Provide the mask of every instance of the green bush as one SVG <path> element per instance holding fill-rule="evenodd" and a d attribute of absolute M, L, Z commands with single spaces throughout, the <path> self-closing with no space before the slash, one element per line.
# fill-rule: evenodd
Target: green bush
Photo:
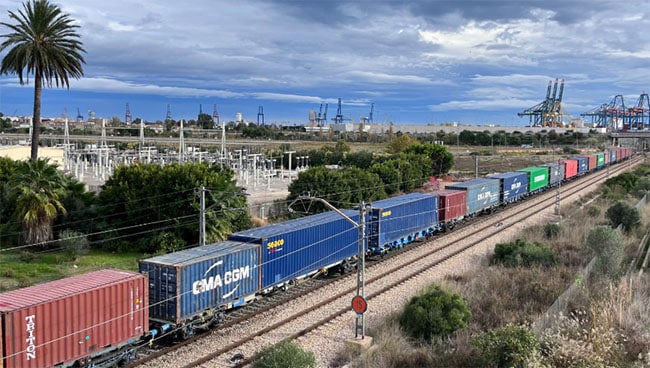
<path fill-rule="evenodd" d="M 545 225 L 544 230 L 545 237 L 548 239 L 552 239 L 557 238 L 557 237 L 560 233 L 561 229 L 560 225 L 557 223 L 549 223 Z"/>
<path fill-rule="evenodd" d="M 505 327 L 493 329 L 472 339 L 472 346 L 480 352 L 483 363 L 485 367 L 525 367 L 528 359 L 533 356 L 539 347 L 539 342 L 533 332 L 527 326 L 517 326 L 511 325 Z"/>
<path fill-rule="evenodd" d="M 466 327 L 471 315 L 471 313 L 466 303 L 459 295 L 445 291 L 438 286 L 432 285 L 421 294 L 412 298 L 405 308 L 399 318 L 399 323 L 406 333 L 412 337 L 428 341 L 434 336 L 447 336 L 460 329 Z"/>
<path fill-rule="evenodd" d="M 534 265 L 540 265 L 546 267 L 550 267 L 556 264 L 557 260 L 551 250 L 543 244 L 537 243 L 529 243 L 517 238 L 516 242 L 504 243 L 500 243 L 495 246 L 495 250 L 492 262 L 494 264 L 501 264 L 507 267 L 530 267 Z"/>
<path fill-rule="evenodd" d="M 629 231 L 640 225 L 640 215 L 638 210 L 634 207 L 630 205 L 625 202 L 619 201 L 608 209 L 606 212 L 606 216 L 614 228 L 621 224 L 625 231 Z"/>
<path fill-rule="evenodd" d="M 305 352 L 296 342 L 285 340 L 277 344 L 269 347 L 263 350 L 256 356 L 252 365 L 253 368 L 316 368 L 316 360 L 315 355 L 311 352 Z"/>

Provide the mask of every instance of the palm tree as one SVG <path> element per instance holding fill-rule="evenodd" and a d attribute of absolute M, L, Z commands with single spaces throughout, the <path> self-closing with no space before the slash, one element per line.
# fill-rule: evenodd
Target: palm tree
<path fill-rule="evenodd" d="M 16 218 L 22 224 L 24 240 L 28 244 L 38 244 L 45 245 L 47 241 L 52 239 L 52 225 L 58 214 L 66 214 L 62 201 L 66 193 L 66 182 L 62 173 L 54 165 L 49 163 L 47 159 L 23 160 L 9 180 L 10 187 L 15 190 L 16 206 Z"/>
<path fill-rule="evenodd" d="M 82 64 L 86 64 L 82 54 L 85 53 L 76 30 L 79 26 L 74 24 L 72 19 L 66 14 L 62 13 L 61 9 L 47 0 L 33 0 L 23 3 L 23 9 L 16 13 L 9 11 L 9 17 L 17 22 L 14 24 L 0 22 L 0 24 L 10 29 L 10 33 L 1 35 L 5 40 L 0 46 L 0 51 L 10 48 L 0 64 L 0 74 L 17 74 L 21 85 L 28 83 L 30 74 L 34 76 L 34 99 L 31 150 L 31 159 L 36 160 L 38 156 L 38 149 L 41 118 L 41 100 L 43 84 L 52 87 L 53 82 L 57 87 L 62 86 L 69 88 L 69 77 L 77 79 L 83 76 Z"/>

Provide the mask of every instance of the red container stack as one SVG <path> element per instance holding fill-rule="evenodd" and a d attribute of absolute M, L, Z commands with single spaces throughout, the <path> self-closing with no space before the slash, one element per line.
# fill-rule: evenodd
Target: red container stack
<path fill-rule="evenodd" d="M 71 277 L 0 294 L 0 318 L 1 322 L 0 339 L 2 357 L 0 368 L 32 368 L 51 367 L 62 364 L 68 364 L 105 351 L 115 349 L 124 344 L 145 334 L 148 330 L 148 280 L 145 275 L 119 270 L 108 269 Z"/>

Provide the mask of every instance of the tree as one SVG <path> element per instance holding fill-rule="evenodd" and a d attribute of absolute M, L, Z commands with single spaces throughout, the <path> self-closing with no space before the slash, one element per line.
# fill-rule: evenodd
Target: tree
<path fill-rule="evenodd" d="M 208 243 L 222 240 L 230 233 L 250 228 L 250 217 L 245 197 L 241 195 L 241 189 L 237 186 L 232 170 L 218 166 L 210 166 L 204 163 L 188 163 L 161 166 L 154 164 L 146 164 L 118 167 L 103 187 L 97 198 L 97 205 L 98 218 L 102 219 L 101 230 L 113 232 L 105 236 L 104 248 L 115 250 L 127 249 L 137 251 L 152 253 L 172 244 L 174 248 L 179 248 L 177 239 L 181 239 L 185 246 L 198 244 L 200 199 L 196 192 L 197 188 L 203 186 L 209 189 L 206 194 L 206 239 Z M 158 243 L 156 239 L 160 232 L 169 232 L 165 239 L 171 240 L 166 244 Z"/>
<path fill-rule="evenodd" d="M 406 135 L 402 135 L 390 140 L 387 145 L 387 150 L 389 153 L 396 154 L 401 152 L 405 149 L 412 144 L 418 142 Z"/>
<path fill-rule="evenodd" d="M 312 196 L 323 198 L 336 207 L 349 208 L 363 201 L 372 201 L 386 198 L 386 193 L 384 189 L 384 184 L 377 174 L 354 167 L 346 167 L 340 170 L 331 170 L 321 166 L 310 168 L 300 173 L 297 178 L 290 184 L 288 189 L 290 193 L 288 199 L 291 200 L 308 193 Z M 305 209 L 312 213 L 321 212 L 328 210 L 322 203 L 313 203 L 310 207 Z"/>
<path fill-rule="evenodd" d="M 459 329 L 466 327 L 471 316 L 470 311 L 466 303 L 459 295 L 445 291 L 436 285 L 430 287 L 421 294 L 412 298 L 407 305 L 399 318 L 399 323 L 410 336 L 428 341 L 434 336 L 447 336 Z"/>
<path fill-rule="evenodd" d="M 56 165 L 49 164 L 48 160 L 36 159 L 21 162 L 15 172 L 9 179 L 10 187 L 13 188 L 16 207 L 15 217 L 22 224 L 24 241 L 28 244 L 43 244 L 53 238 L 52 225 L 58 214 L 65 214 L 66 211 L 61 201 L 66 193 L 64 175 L 56 169 Z"/>
<path fill-rule="evenodd" d="M 197 123 L 200 128 L 205 129 L 213 129 L 214 127 L 214 121 L 211 115 L 204 113 L 199 113 Z"/>
<path fill-rule="evenodd" d="M 0 51 L 10 48 L 0 64 L 0 74 L 17 74 L 21 85 L 29 82 L 29 74 L 34 75 L 34 100 L 31 151 L 31 159 L 36 160 L 38 156 L 38 150 L 41 116 L 41 99 L 43 85 L 52 86 L 53 82 L 57 87 L 62 86 L 69 88 L 69 77 L 77 79 L 83 76 L 84 51 L 79 34 L 75 31 L 79 26 L 74 24 L 69 15 L 62 13 L 61 9 L 47 0 L 33 0 L 23 3 L 23 9 L 15 13 L 9 10 L 9 17 L 14 20 L 17 24 L 0 23 L 10 29 L 10 33 L 0 36 L 7 39 L 0 46 Z"/>
<path fill-rule="evenodd" d="M 439 176 L 448 173 L 453 166 L 454 162 L 454 157 L 444 146 L 436 144 L 424 143 L 426 144 L 416 144 L 408 147 L 403 151 L 406 153 L 414 153 L 428 156 L 431 161 L 431 172 L 430 174 Z"/>

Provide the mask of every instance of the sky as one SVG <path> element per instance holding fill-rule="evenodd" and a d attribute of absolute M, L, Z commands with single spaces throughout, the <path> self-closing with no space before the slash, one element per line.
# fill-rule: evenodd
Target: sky
<path fill-rule="evenodd" d="M 339 97 L 344 118 L 357 122 L 371 113 L 375 123 L 414 124 L 438 124 L 451 122 L 478 125 L 526 126 L 529 120 L 516 114 L 543 101 L 549 81 L 564 80 L 563 112 L 574 117 L 612 101 L 615 95 L 623 95 L 628 106 L 636 104 L 650 82 L 650 40 L 644 31 L 650 28 L 650 0 L 623 2 L 608 0 L 433 0 L 429 1 L 335 0 L 194 0 L 190 1 L 151 0 L 50 0 L 76 21 L 85 52 L 84 78 L 70 81 L 70 88 L 44 88 L 42 116 L 75 119 L 77 115 L 125 119 L 127 103 L 133 119 L 141 118 L 148 122 L 163 121 L 169 111 L 173 119 L 196 119 L 200 111 L 212 115 L 216 107 L 221 120 L 232 121 L 238 112 L 248 121 L 257 122 L 262 108 L 265 124 L 299 125 L 308 123 L 309 112 L 327 108 L 328 121 L 336 115 Z M 31 116 L 33 107 L 33 83 L 21 86 L 16 75 L 0 75 L 0 113 Z M 21 1 L 0 0 L 0 22 L 13 23 L 7 12 L 23 9 Z M 9 28 L 0 26 L 0 34 L 6 35 Z"/>

